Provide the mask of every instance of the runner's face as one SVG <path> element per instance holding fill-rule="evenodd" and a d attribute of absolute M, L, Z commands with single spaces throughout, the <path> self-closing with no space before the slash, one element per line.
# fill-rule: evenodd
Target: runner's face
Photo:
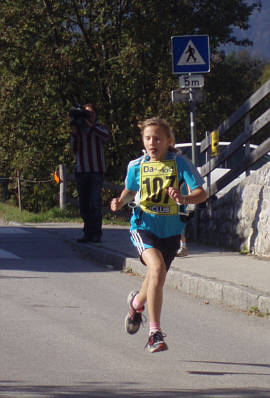
<path fill-rule="evenodd" d="M 167 137 L 167 136 L 162 127 L 152 125 L 154 126 L 149 126 L 144 129 L 143 136 L 143 143 L 148 155 L 149 155 L 151 160 L 156 161 L 160 160 L 164 160 L 169 147 L 172 143 L 171 139 Z"/>

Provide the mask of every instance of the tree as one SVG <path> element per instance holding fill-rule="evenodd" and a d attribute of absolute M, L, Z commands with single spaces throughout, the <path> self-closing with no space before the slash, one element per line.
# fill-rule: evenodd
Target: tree
<path fill-rule="evenodd" d="M 171 105 L 170 92 L 178 82 L 171 72 L 170 38 L 174 35 L 209 34 L 211 51 L 215 51 L 219 45 L 231 42 L 238 44 L 249 44 L 246 40 L 238 41 L 233 33 L 233 27 L 237 26 L 244 30 L 248 28 L 249 15 L 260 7 L 260 0 L 254 0 L 248 3 L 243 0 L 173 0 L 166 2 L 159 0 L 35 0 L 2 0 L 0 7 L 1 59 L 1 81 L 5 82 L 6 92 L 1 98 L 1 110 L 0 121 L 3 139 L 7 153 L 0 155 L 0 165 L 12 174 L 19 167 L 24 175 L 46 180 L 57 164 L 64 162 L 71 168 L 71 159 L 68 146 L 69 139 L 68 110 L 74 104 L 95 101 L 100 111 L 100 120 L 112 131 L 112 139 L 107 150 L 108 178 L 117 180 L 124 172 L 128 159 L 139 155 L 141 146 L 137 126 L 138 120 L 155 114 L 168 118 L 184 140 L 188 135 L 188 124 L 185 105 Z M 29 205 L 34 191 L 25 187 L 24 198 Z"/>

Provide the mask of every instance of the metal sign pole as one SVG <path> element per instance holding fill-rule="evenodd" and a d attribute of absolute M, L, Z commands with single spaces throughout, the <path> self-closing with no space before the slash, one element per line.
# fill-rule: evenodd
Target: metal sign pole
<path fill-rule="evenodd" d="M 190 102 L 190 125 L 192 145 L 192 161 L 197 168 L 197 153 L 196 136 L 195 113 L 195 106 L 196 102 L 204 102 L 203 91 L 199 89 L 204 86 L 204 78 L 202 74 L 210 71 L 210 60 L 209 39 L 209 35 L 196 35 L 186 36 L 171 36 L 172 50 L 172 69 L 174 74 L 182 74 L 179 79 L 179 87 L 185 89 L 180 91 L 173 90 L 171 94 L 173 102 Z"/>
<path fill-rule="evenodd" d="M 197 141 L 196 136 L 196 132 L 195 113 L 195 102 L 193 96 L 193 90 L 191 87 L 189 90 L 190 97 L 189 102 L 190 100 L 190 129 L 191 133 L 192 151 L 192 161 L 195 166 L 196 168 L 197 166 L 197 152 L 196 143 Z"/>

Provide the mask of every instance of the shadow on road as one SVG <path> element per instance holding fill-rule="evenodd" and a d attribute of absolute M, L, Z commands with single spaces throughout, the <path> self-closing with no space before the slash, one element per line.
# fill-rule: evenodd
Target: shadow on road
<path fill-rule="evenodd" d="M 118 270 L 123 268 L 125 263 L 125 255 L 119 252 L 123 246 L 129 256 L 136 256 L 136 252 L 129 240 L 129 233 L 127 229 L 116 228 L 105 231 L 102 240 L 101 244 L 79 244 L 75 241 L 81 234 L 81 228 L 66 226 L 59 226 L 44 225 L 35 227 L 0 227 L 0 269 L 5 270 L 25 270 L 43 272 L 101 272 Z M 102 261 L 104 257 L 108 258 L 108 250 L 110 260 L 108 265 L 106 261 Z M 100 266 L 103 262 L 104 266 Z"/>
<path fill-rule="evenodd" d="M 16 381 L 7 383 L 4 381 L 0 382 L 0 395 L 6 394 L 3 396 L 15 398 L 25 395 L 36 397 L 71 398 L 132 398 L 136 397 L 151 398 L 196 398 L 219 397 L 255 398 L 269 398 L 270 390 L 268 389 L 252 388 L 230 388 L 210 389 L 166 390 L 166 389 L 157 391 L 151 390 L 141 390 L 138 388 L 127 388 L 116 383 L 113 387 L 106 386 L 102 383 L 85 383 L 77 386 L 34 386 L 20 385 L 20 382 Z M 97 385 L 100 384 L 100 389 Z"/>

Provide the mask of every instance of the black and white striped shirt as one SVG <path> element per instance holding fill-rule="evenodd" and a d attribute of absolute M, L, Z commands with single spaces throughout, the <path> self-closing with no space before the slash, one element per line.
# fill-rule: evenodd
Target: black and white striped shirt
<path fill-rule="evenodd" d="M 71 135 L 71 147 L 72 151 L 76 154 L 75 172 L 100 172 L 105 173 L 104 143 L 108 141 L 110 137 L 110 134 L 107 129 L 100 125 L 96 123 L 93 127 L 80 128 L 75 135 Z"/>

